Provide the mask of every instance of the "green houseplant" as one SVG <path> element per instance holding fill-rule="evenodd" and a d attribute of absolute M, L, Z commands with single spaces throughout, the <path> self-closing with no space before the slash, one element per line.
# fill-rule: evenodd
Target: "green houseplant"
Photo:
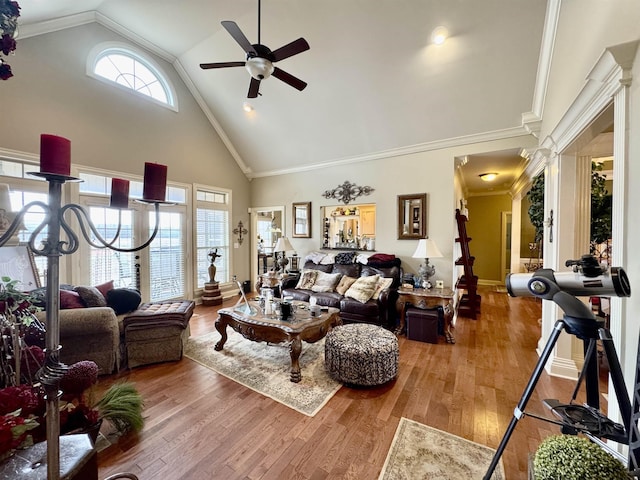
<path fill-rule="evenodd" d="M 585 438 L 572 435 L 552 435 L 543 440 L 536 451 L 533 463 L 535 480 L 599 480 L 603 479 L 612 480 L 629 480 L 630 478 L 627 470 L 623 464 L 601 448 Z"/>

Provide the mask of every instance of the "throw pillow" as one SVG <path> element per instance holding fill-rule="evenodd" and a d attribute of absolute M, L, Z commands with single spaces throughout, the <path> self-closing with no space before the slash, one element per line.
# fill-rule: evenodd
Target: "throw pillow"
<path fill-rule="evenodd" d="M 345 293 L 345 297 L 353 298 L 361 303 L 365 303 L 371 299 L 375 290 L 380 276 L 378 274 L 374 275 L 358 278 Z"/>
<path fill-rule="evenodd" d="M 354 252 L 344 252 L 337 254 L 335 258 L 335 263 L 338 264 L 350 264 L 354 263 L 354 260 L 357 254 Z"/>
<path fill-rule="evenodd" d="M 326 254 L 321 252 L 310 252 L 305 258 L 305 262 L 307 261 L 311 261 L 316 264 L 319 264 L 322 260 L 322 259 L 326 257 Z"/>
<path fill-rule="evenodd" d="M 77 292 L 68 290 L 60 289 L 60 309 L 68 309 L 85 308 L 85 306 Z"/>
<path fill-rule="evenodd" d="M 335 291 L 341 295 L 345 295 L 346 292 L 349 288 L 356 280 L 356 278 L 344 275 L 340 280 L 340 281 L 337 286 L 336 285 Z"/>
<path fill-rule="evenodd" d="M 114 282 L 115 281 L 111 280 L 102 284 L 98 285 L 95 286 L 105 298 L 106 300 L 107 293 L 114 288 Z"/>
<path fill-rule="evenodd" d="M 113 309 L 116 315 L 119 315 L 133 311 L 137 309 L 141 302 L 141 295 L 137 290 L 125 288 L 115 288 L 107 292 L 107 298 L 106 296 L 107 305 Z"/>
<path fill-rule="evenodd" d="M 336 286 L 340 279 L 341 275 L 340 273 L 335 273 L 335 274 L 318 271 L 314 284 L 310 289 L 314 292 L 333 292 Z"/>
<path fill-rule="evenodd" d="M 377 283 L 376 288 L 373 294 L 372 298 L 377 299 L 382 291 L 390 287 L 393 282 L 393 278 L 380 277 Z"/>
<path fill-rule="evenodd" d="M 318 271 L 311 269 L 309 270 L 303 270 L 299 280 L 295 288 L 298 289 L 310 290 L 314 284 Z"/>
<path fill-rule="evenodd" d="M 326 255 L 325 256 L 321 261 L 320 264 L 325 265 L 331 265 L 335 263 L 335 258 L 336 254 L 330 253 Z"/>
<path fill-rule="evenodd" d="M 86 307 L 102 307 L 107 306 L 106 299 L 98 289 L 94 287 L 90 286 L 75 286 L 74 291 L 78 293 L 82 301 Z"/>

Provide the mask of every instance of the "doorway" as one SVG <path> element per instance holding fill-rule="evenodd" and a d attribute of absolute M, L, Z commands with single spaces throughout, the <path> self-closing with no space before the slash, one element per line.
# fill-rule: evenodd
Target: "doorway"
<path fill-rule="evenodd" d="M 501 214 L 501 274 L 502 272 L 501 278 L 504 280 L 511 271 L 511 246 L 512 224 L 512 213 L 504 211 Z"/>
<path fill-rule="evenodd" d="M 285 234 L 285 206 L 273 206 L 271 207 L 255 207 L 250 209 L 251 217 L 251 231 L 254 232 L 251 237 L 251 277 L 255 283 L 258 278 L 258 276 L 273 268 L 274 261 L 273 254 L 273 249 L 278 239 Z"/>

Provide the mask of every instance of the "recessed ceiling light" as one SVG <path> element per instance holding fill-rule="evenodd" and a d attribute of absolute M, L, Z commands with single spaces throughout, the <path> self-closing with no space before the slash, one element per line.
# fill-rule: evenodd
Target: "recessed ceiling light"
<path fill-rule="evenodd" d="M 448 29 L 443 26 L 437 26 L 433 31 L 431 37 L 433 43 L 437 45 L 441 45 L 445 42 L 449 35 Z"/>
<path fill-rule="evenodd" d="M 248 113 L 253 111 L 254 109 L 254 108 L 250 103 L 245 101 L 243 104 L 243 110 Z"/>
<path fill-rule="evenodd" d="M 498 173 L 492 172 L 489 172 L 481 174 L 478 176 L 482 179 L 481 180 L 488 182 L 493 181 L 498 175 Z"/>

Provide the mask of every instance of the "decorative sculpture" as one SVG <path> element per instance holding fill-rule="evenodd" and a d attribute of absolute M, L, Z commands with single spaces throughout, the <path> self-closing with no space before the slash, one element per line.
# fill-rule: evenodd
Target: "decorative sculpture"
<path fill-rule="evenodd" d="M 348 205 L 350 202 L 358 197 L 365 195 L 369 195 L 375 190 L 369 186 L 358 186 L 346 180 L 343 184 L 331 190 L 328 190 L 323 193 L 323 196 L 328 199 L 330 198 L 334 198 Z"/>
<path fill-rule="evenodd" d="M 237 240 L 240 245 L 242 244 L 243 240 L 243 235 L 247 235 L 248 231 L 244 226 L 242 221 L 239 221 L 238 224 L 237 229 L 236 227 L 233 231 L 234 234 L 238 235 L 238 239 Z"/>
<path fill-rule="evenodd" d="M 217 253 L 218 249 L 217 247 L 215 250 L 210 250 L 208 254 L 210 258 L 210 264 L 208 268 L 209 278 L 210 283 L 215 283 L 215 281 L 216 267 L 214 263 L 217 258 L 221 257 L 222 256 Z"/>

